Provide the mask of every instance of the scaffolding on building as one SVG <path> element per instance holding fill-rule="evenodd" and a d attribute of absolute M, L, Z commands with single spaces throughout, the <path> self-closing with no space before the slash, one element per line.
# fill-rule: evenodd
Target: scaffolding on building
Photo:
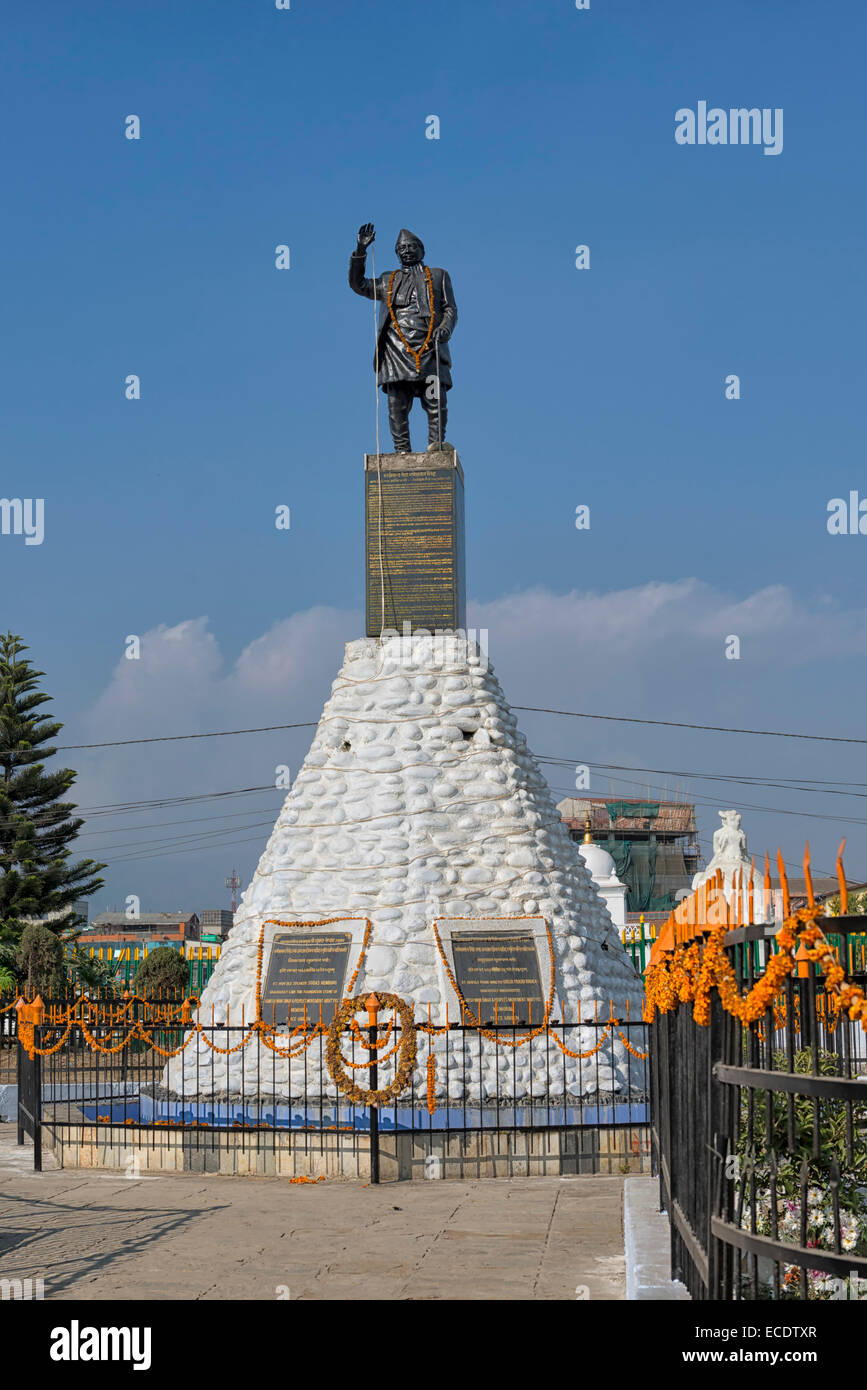
<path fill-rule="evenodd" d="M 616 874 L 627 887 L 627 912 L 668 912 L 676 906 L 679 894 L 690 891 L 693 877 L 701 865 L 694 803 L 678 800 L 632 800 L 620 797 L 566 798 L 558 804 L 558 809 L 574 840 L 583 841 L 588 815 L 593 841 L 613 856 Z"/>

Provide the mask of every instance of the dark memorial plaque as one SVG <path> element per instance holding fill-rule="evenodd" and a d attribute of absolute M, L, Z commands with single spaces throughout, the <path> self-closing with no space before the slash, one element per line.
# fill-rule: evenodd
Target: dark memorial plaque
<path fill-rule="evenodd" d="M 267 976 L 261 995 L 262 1017 L 266 1023 L 301 1025 L 306 1017 L 309 1024 L 318 1023 L 320 1015 L 325 1025 L 332 1023 L 343 995 L 347 964 L 352 939 L 350 933 L 304 933 L 275 935 L 271 946 Z"/>
<path fill-rule="evenodd" d="M 456 981 L 466 1002 L 483 1022 L 494 1021 L 496 1003 L 498 1020 L 503 1023 L 511 1022 L 513 1001 L 515 1005 L 515 1019 L 517 1023 L 542 1022 L 545 1004 L 535 941 L 531 935 L 517 935 L 505 932 L 477 933 L 453 933 L 451 938 Z"/>
<path fill-rule="evenodd" d="M 365 458 L 366 574 L 367 636 L 378 636 L 384 628 L 402 633 L 405 622 L 413 632 L 420 628 L 445 631 L 466 630 L 463 476 L 459 461 L 453 453 L 380 455 L 378 471 L 376 454 Z M 380 567 L 380 482 L 382 522 L 382 571 Z M 382 605 L 383 585 L 385 593 L 384 618 Z"/>

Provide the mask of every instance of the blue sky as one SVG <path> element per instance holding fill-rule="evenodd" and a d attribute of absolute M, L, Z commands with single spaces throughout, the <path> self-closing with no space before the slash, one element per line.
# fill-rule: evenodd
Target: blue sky
<path fill-rule="evenodd" d="M 152 0 L 144 7 L 51 1 L 6 15 L 0 71 L 6 129 L 0 221 L 5 267 L 2 367 L 3 495 L 46 499 L 45 543 L 0 536 L 3 622 L 29 642 L 71 743 L 316 718 L 346 640 L 361 633 L 361 454 L 374 444 L 370 306 L 349 293 L 345 269 L 359 223 L 375 221 L 377 268 L 388 269 L 401 225 L 423 236 L 429 262 L 450 269 L 459 307 L 449 430 L 467 474 L 468 588 L 478 616 L 495 615 L 490 653 L 513 703 L 859 736 L 867 652 L 862 576 L 867 538 L 827 535 L 827 501 L 867 485 L 864 466 L 864 9 L 854 3 L 596 0 L 582 13 L 568 0 L 405 3 L 294 0 L 288 12 L 265 0 Z M 860 750 L 522 717 L 536 752 L 634 766 L 858 781 Z M 82 805 L 266 784 L 268 768 L 303 756 L 304 734 L 79 757 Z M 138 862 L 115 866 L 97 906 L 137 890 L 148 907 L 222 902 L 222 878 L 235 858 L 247 878 L 266 830 L 235 834 L 227 821 L 223 847 Z M 776 809 L 744 815 L 754 849 L 782 845 L 793 858 L 810 832 L 825 866 L 845 831 L 852 871 L 867 876 L 859 800 L 774 791 L 751 799 Z M 681 147 L 673 140 L 676 109 L 712 105 L 784 108 L 784 149 Z M 148 634 L 177 660 L 117 669 L 129 633 Z M 291 633 L 278 675 L 257 689 L 251 642 L 273 650 Z M 694 780 L 708 838 L 719 806 L 748 799 Z M 560 614 L 549 661 L 525 653 L 546 610 Z M 741 661 L 721 655 L 734 613 L 745 625 Z M 778 814 L 797 808 L 854 818 L 851 826 Z M 591 505 L 591 530 L 575 532 L 575 504 Z M 142 400 L 124 400 L 126 374 L 141 376 Z M 273 528 L 278 503 L 292 507 L 291 532 Z M 291 270 L 274 269 L 274 246 L 290 245 Z M 134 838 L 123 833 L 82 841 L 91 850 Z M 724 399 L 724 378 L 741 376 L 741 400 Z M 591 246 L 591 269 L 575 270 L 576 244 Z M 141 117 L 141 140 L 123 138 L 128 114 Z M 425 139 L 427 115 L 440 116 L 440 140 Z M 264 796 L 263 825 L 280 799 Z"/>

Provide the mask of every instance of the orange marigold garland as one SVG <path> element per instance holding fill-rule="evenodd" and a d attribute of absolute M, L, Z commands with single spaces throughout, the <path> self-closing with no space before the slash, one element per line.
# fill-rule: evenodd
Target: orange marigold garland
<path fill-rule="evenodd" d="M 392 303 L 392 289 L 395 276 L 398 272 L 394 270 L 390 276 L 387 292 L 387 306 L 391 321 L 401 342 L 415 362 L 416 370 L 419 371 L 421 360 L 429 345 L 434 328 L 435 306 L 433 283 L 430 270 L 425 264 L 423 268 L 428 287 L 430 316 L 427 333 L 421 348 L 417 351 L 412 348 L 404 336 L 393 310 Z"/>
<path fill-rule="evenodd" d="M 693 1017 L 700 1026 L 707 1026 L 710 1016 L 710 993 L 716 988 L 724 1009 L 746 1026 L 758 1022 L 770 1008 L 780 1012 L 779 998 L 785 979 L 794 972 L 796 965 L 795 951 L 799 944 L 806 948 L 806 957 L 810 962 L 819 964 L 825 976 L 825 989 L 838 1011 L 843 1010 L 867 1032 L 867 998 L 861 988 L 845 979 L 845 972 L 815 919 L 816 907 L 799 910 L 785 919 L 775 938 L 776 949 L 770 957 L 763 976 L 745 993 L 739 991 L 734 970 L 725 950 L 724 941 L 729 925 L 723 922 L 711 930 L 702 950 L 698 942 L 679 947 L 648 969 L 645 976 L 646 1000 L 644 1020 L 651 1023 L 656 1012 L 668 1013 L 680 1003 L 693 1003 Z M 700 968 L 695 969 L 700 952 Z"/>
<path fill-rule="evenodd" d="M 345 916 L 311 921 L 264 920 L 258 937 L 254 1020 L 237 1043 L 222 1048 L 213 1040 L 205 1026 L 191 1015 L 201 1005 L 198 996 L 192 995 L 176 1006 L 127 995 L 122 1005 L 79 997 L 69 1008 L 49 1007 L 48 1032 L 63 1029 L 57 1042 L 42 1048 L 35 1048 L 35 1016 L 31 1022 L 32 1005 L 23 999 L 10 1006 L 22 1005 L 18 1036 L 31 1055 L 49 1055 L 60 1050 L 69 1038 L 73 1026 L 78 1025 L 89 1048 L 105 1056 L 119 1054 L 131 1041 L 140 1040 L 164 1059 L 180 1055 L 198 1033 L 211 1053 L 229 1057 L 247 1048 L 257 1033 L 266 1047 L 285 1060 L 301 1056 L 317 1036 L 327 1036 L 326 1059 L 331 1075 L 343 1093 L 360 1104 L 381 1104 L 402 1092 L 411 1082 L 417 1055 L 417 1033 L 427 1033 L 432 1040 L 427 1061 L 427 1101 L 431 1115 L 435 1107 L 436 1065 L 432 1038 L 449 1033 L 449 1025 L 435 1025 L 415 1020 L 412 1006 L 394 995 L 377 995 L 385 1007 L 394 1009 L 401 1019 L 401 1039 L 387 1050 L 395 1025 L 394 1017 L 372 1044 L 363 1034 L 353 1016 L 365 999 L 350 997 L 366 956 L 372 930 L 371 919 Z M 319 1022 L 309 1029 L 306 1021 L 284 1032 L 263 1020 L 260 1006 L 266 926 L 294 927 L 323 926 L 361 919 L 366 927 L 353 975 L 335 1021 L 329 1028 Z M 553 938 L 549 922 L 543 918 L 551 962 L 550 983 L 542 1020 L 521 1037 L 507 1037 L 481 1023 L 463 997 L 442 947 L 435 921 L 433 927 L 435 941 L 450 982 L 474 1031 L 497 1045 L 516 1049 L 547 1031 L 563 1054 L 575 1059 L 592 1057 L 602 1048 L 617 1021 L 613 1015 L 594 1047 L 582 1052 L 570 1050 L 549 1025 L 555 990 L 556 968 Z M 689 997 L 698 973 L 698 950 L 694 946 L 673 968 L 667 959 L 648 973 L 648 999 L 664 1010 Z M 400 1053 L 397 1073 L 389 1086 L 374 1092 L 358 1087 L 343 1069 L 355 1071 L 369 1067 L 373 1058 L 359 1063 L 351 1062 L 340 1054 L 340 1033 L 345 1027 L 381 1063 Z M 161 1048 L 152 1034 L 156 1025 L 185 1027 L 186 1035 L 177 1048 Z M 100 1026 L 116 1034 L 123 1024 L 129 1025 L 119 1042 L 101 1041 L 92 1030 Z M 636 1059 L 647 1057 L 632 1048 L 622 1032 L 619 1038 Z M 134 1005 L 139 1005 L 143 1018 L 129 1017 Z M 845 1007 L 861 1007 L 854 996 Z M 288 1045 L 278 1046 L 278 1037 Z"/>
<path fill-rule="evenodd" d="M 433 1048 L 433 1042 L 431 1042 L 427 1060 L 426 1075 L 427 1108 L 430 1115 L 434 1114 L 436 1107 L 436 1060 Z"/>
<path fill-rule="evenodd" d="M 611 1025 L 609 1024 L 599 1038 L 595 1046 L 586 1051 L 571 1051 L 553 1030 L 549 1030 L 550 1035 L 563 1054 L 573 1059 L 588 1059 L 598 1052 L 611 1033 Z"/>
<path fill-rule="evenodd" d="M 618 1035 L 623 1045 L 630 1054 L 635 1058 L 643 1061 L 648 1059 L 650 1055 L 649 1049 L 647 1052 L 640 1052 L 631 1045 L 626 1035 L 625 1035 L 618 1029 Z"/>

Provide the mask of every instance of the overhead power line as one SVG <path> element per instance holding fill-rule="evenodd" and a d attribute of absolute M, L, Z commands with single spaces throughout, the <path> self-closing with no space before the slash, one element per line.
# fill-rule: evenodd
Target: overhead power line
<path fill-rule="evenodd" d="M 188 846 L 181 849 L 168 850 L 129 855 L 110 860 L 107 866 L 111 868 L 117 864 L 139 862 L 152 859 L 159 859 L 192 853 L 202 853 L 209 847 L 203 846 Z M 221 854 L 225 849 L 237 847 L 247 843 L 257 843 L 262 846 L 262 837 L 257 836 L 221 844 L 219 847 Z M 212 849 L 217 847 L 212 845 Z"/>
<path fill-rule="evenodd" d="M 258 807 L 217 816 L 193 817 L 165 822 L 148 823 L 144 826 L 128 825 L 112 828 L 102 827 L 92 830 L 79 832 L 77 839 L 81 840 L 86 836 L 96 836 L 122 833 L 130 831 L 136 832 L 146 829 L 162 828 L 172 826 L 188 826 L 209 821 L 235 820 L 255 814 L 274 811 L 273 807 Z M 90 849 L 87 853 L 97 853 Z M 236 829 L 241 828 L 236 826 L 228 829 Z"/>
<path fill-rule="evenodd" d="M 772 788 L 806 795 L 818 793 L 865 799 L 867 782 L 827 779 L 787 778 L 783 776 L 709 772 L 685 769 L 661 769 L 636 765 L 607 764 L 579 756 L 568 757 L 537 754 L 536 759 L 540 764 L 564 768 L 582 764 L 592 769 L 609 772 L 648 773 L 691 780 L 737 784 L 758 789 Z M 77 806 L 73 814 L 91 822 L 102 819 L 134 814 L 146 814 L 152 811 L 187 807 L 265 792 L 283 791 L 272 783 L 210 792 L 164 796 L 123 802 Z M 38 828 L 51 826 L 59 820 L 55 812 L 33 816 L 33 823 Z M 0 829 L 19 823 L 14 818 L 10 819 L 0 817 Z M 180 821 L 156 823 L 166 825 L 195 823 L 195 817 Z M 231 814 L 237 816 L 255 814 L 255 809 Z M 101 833 L 89 830 L 80 832 L 82 836 Z M 819 819 L 823 818 L 820 812 L 811 812 Z M 862 790 L 837 790 L 855 787 Z M 103 833 L 118 833 L 113 830 Z"/>
<path fill-rule="evenodd" d="M 618 716 L 513 705 L 512 709 L 567 717 L 620 722 L 714 732 L 740 734 L 848 744 L 867 744 L 867 738 L 821 735 L 779 731 L 740 728 L 727 726 L 714 726 L 677 721 L 661 720 L 624 716 Z"/>
<path fill-rule="evenodd" d="M 266 821 L 258 822 L 243 826 L 228 826 L 221 829 L 152 839 L 139 839 L 110 846 L 87 849 L 90 856 L 112 853 L 121 849 L 136 849 L 153 846 L 163 846 L 168 847 L 180 845 L 192 841 L 201 842 L 190 847 L 207 849 L 220 842 L 220 837 L 237 834 L 239 830 L 255 828 L 273 827 L 275 822 L 273 818 Z"/>
<path fill-rule="evenodd" d="M 56 751 L 68 751 L 94 749 L 197 739 L 232 736 L 310 727 L 315 727 L 317 721 L 307 721 L 305 722 L 253 728 L 162 736 L 73 745 L 56 745 Z"/>
<path fill-rule="evenodd" d="M 681 721 L 650 719 L 632 716 L 620 716 L 546 708 L 513 705 L 511 709 L 566 717 L 724 733 L 859 745 L 867 745 L 867 738 L 810 734 L 788 731 L 753 729 L 728 726 L 714 726 Z M 317 727 L 317 721 L 304 721 L 295 723 L 239 729 L 151 737 L 72 745 L 57 745 L 57 751 L 72 751 L 232 736 Z"/>
<path fill-rule="evenodd" d="M 124 814 L 222 799 L 265 791 L 274 790 L 274 784 L 265 784 L 237 789 L 232 789 L 215 792 L 160 797 L 121 803 L 108 803 L 87 807 L 77 807 L 78 813 L 90 818 L 95 816 Z"/>
<path fill-rule="evenodd" d="M 807 785 L 801 784 L 808 779 L 785 779 L 765 780 L 757 776 L 724 774 L 651 768 L 636 766 L 599 763 L 590 760 L 570 759 L 554 756 L 537 755 L 536 760 L 543 764 L 563 767 L 583 764 L 589 768 L 610 771 L 645 773 L 695 780 L 731 783 L 759 789 L 770 788 L 815 795 L 820 794 L 867 799 L 867 790 L 857 791 L 838 790 L 839 787 L 854 786 L 865 787 L 864 783 L 832 783 L 827 779 L 809 781 Z"/>

